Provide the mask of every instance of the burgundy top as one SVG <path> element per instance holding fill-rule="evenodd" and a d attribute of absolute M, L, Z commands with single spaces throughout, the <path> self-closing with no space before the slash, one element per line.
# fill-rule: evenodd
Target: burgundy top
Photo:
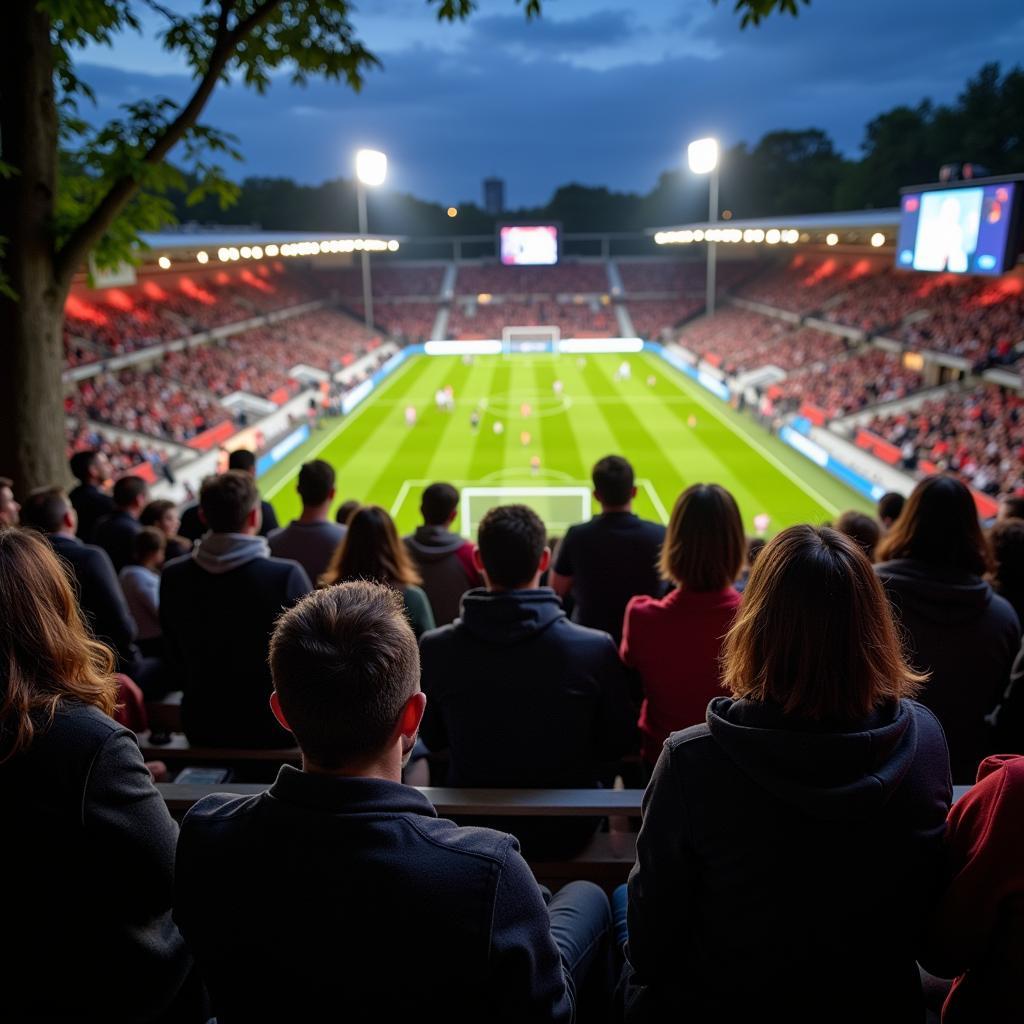
<path fill-rule="evenodd" d="M 704 722 L 708 703 L 713 697 L 722 696 L 718 661 L 724 636 L 731 625 L 742 596 L 731 586 L 720 591 L 698 592 L 677 588 L 661 599 L 642 595 L 632 598 L 626 608 L 620 652 L 623 663 L 639 671 L 645 695 L 638 724 L 641 731 L 641 752 L 644 760 L 654 764 L 669 733 Z"/>

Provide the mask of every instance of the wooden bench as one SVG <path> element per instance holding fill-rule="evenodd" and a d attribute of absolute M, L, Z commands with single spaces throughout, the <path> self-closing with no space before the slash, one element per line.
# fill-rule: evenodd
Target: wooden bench
<path fill-rule="evenodd" d="M 268 769 L 281 764 L 301 765 L 301 754 L 297 747 L 280 749 L 247 749 L 192 746 L 182 733 L 171 733 L 168 743 L 152 743 L 155 729 L 138 735 L 138 742 L 146 761 L 164 761 L 173 772 L 190 765 L 212 767 L 238 768 L 248 766 L 266 765 Z M 210 791 L 230 791 L 214 787 Z"/>

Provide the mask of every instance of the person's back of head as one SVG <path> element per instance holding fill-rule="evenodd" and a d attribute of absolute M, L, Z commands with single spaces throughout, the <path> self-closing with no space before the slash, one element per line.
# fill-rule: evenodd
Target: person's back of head
<path fill-rule="evenodd" d="M 0 530 L 0 606 L 3 610 L 3 625 L 0 635 L 0 763 L 28 748 L 38 732 L 45 730 L 63 700 L 73 700 L 92 705 L 111 716 L 116 702 L 117 685 L 113 675 L 114 659 L 110 649 L 92 639 L 85 626 L 75 595 L 57 556 L 44 538 L 31 531 L 14 528 Z"/>
<path fill-rule="evenodd" d="M 835 530 L 801 525 L 784 530 L 766 544 L 751 571 L 740 612 L 724 641 L 722 681 L 735 697 L 776 704 L 788 715 L 815 721 L 859 721 L 884 704 L 913 695 L 925 677 L 914 672 L 905 662 L 887 597 L 869 561 L 856 544 Z"/>
<path fill-rule="evenodd" d="M 877 502 L 877 515 L 882 527 L 888 529 L 899 517 L 905 507 L 906 499 L 903 495 L 897 492 L 887 492 Z"/>
<path fill-rule="evenodd" d="M 664 579 L 690 591 L 707 592 L 721 590 L 734 583 L 743 565 L 746 541 L 738 507 L 731 493 L 717 484 L 694 484 L 685 490 L 676 501 L 661 550 L 660 571 Z"/>
<path fill-rule="evenodd" d="M 533 586 L 538 576 L 546 569 L 549 558 L 545 525 L 536 512 L 526 505 L 504 505 L 492 508 L 484 516 L 479 525 L 475 561 L 485 577 L 488 588 L 492 590 L 510 590 Z"/>
<path fill-rule="evenodd" d="M 114 504 L 119 510 L 139 515 L 148 498 L 148 485 L 144 479 L 135 475 L 127 475 L 120 478 L 115 482 L 112 493 Z"/>
<path fill-rule="evenodd" d="M 306 766 L 331 771 L 357 769 L 377 761 L 392 748 L 404 757 L 411 752 L 425 700 L 419 694 L 419 654 L 416 639 L 405 615 L 401 596 L 389 587 L 368 581 L 352 581 L 316 591 L 305 597 L 279 619 L 271 639 L 269 657 L 278 710 L 302 750 Z"/>
<path fill-rule="evenodd" d="M 1015 598 L 1024 596 L 1024 519 L 1007 519 L 998 522 L 993 526 L 989 534 L 994 564 L 993 577 L 999 591 L 1005 595 L 1010 593 Z"/>
<path fill-rule="evenodd" d="M 856 542 L 862 549 L 869 560 L 873 560 L 876 548 L 881 538 L 882 532 L 879 523 L 871 517 L 855 510 L 849 510 L 841 514 L 835 525 L 836 530 Z"/>
<path fill-rule="evenodd" d="M 335 514 L 335 520 L 338 525 L 347 526 L 348 522 L 352 515 L 360 506 L 360 502 L 350 499 L 343 502 L 338 507 Z"/>
<path fill-rule="evenodd" d="M 252 521 L 254 510 L 259 509 L 259 496 L 253 476 L 243 471 L 230 470 L 216 476 L 206 478 L 201 485 L 199 504 L 205 523 L 214 534 L 254 532 L 258 527 L 258 514 L 254 525 Z"/>
<path fill-rule="evenodd" d="M 636 493 L 634 473 L 632 465 L 622 456 L 610 455 L 599 460 L 594 466 L 592 472 L 592 479 L 595 497 L 604 509 L 623 509 L 629 506 Z"/>
<path fill-rule="evenodd" d="M 346 535 L 336 549 L 327 568 L 320 581 L 323 586 L 358 579 L 371 580 L 397 587 L 419 584 L 421 579 L 389 513 L 380 506 L 369 505 L 358 507 L 348 520 Z"/>
<path fill-rule="evenodd" d="M 764 538 L 755 536 L 747 539 L 746 556 L 747 567 L 752 568 L 757 558 L 765 546 L 766 542 Z"/>
<path fill-rule="evenodd" d="M 163 563 L 167 540 L 165 533 L 155 527 L 144 527 L 133 537 L 133 558 L 134 564 L 155 568 Z"/>
<path fill-rule="evenodd" d="M 1000 521 L 1009 520 L 1024 520 L 1024 495 L 1009 495 L 1000 500 L 998 512 L 998 518 Z"/>
<path fill-rule="evenodd" d="M 69 467 L 73 476 L 82 484 L 99 483 L 104 475 L 104 469 L 109 467 L 106 459 L 100 451 L 93 449 L 76 451 L 69 460 Z"/>
<path fill-rule="evenodd" d="M 316 459 L 302 465 L 298 474 L 297 491 L 301 499 L 304 509 L 315 509 L 329 504 L 335 494 L 335 472 L 332 466 L 324 460 Z"/>
<path fill-rule="evenodd" d="M 24 525 L 45 534 L 55 534 L 64 531 L 73 533 L 75 526 L 74 512 L 67 494 L 64 490 L 58 487 L 45 487 L 34 490 L 26 500 L 21 513 Z"/>
<path fill-rule="evenodd" d="M 985 573 L 991 564 L 989 545 L 981 529 L 974 499 L 969 489 L 958 479 L 950 475 L 935 475 L 921 480 L 910 496 L 899 518 L 878 546 L 876 555 L 879 562 L 897 559 L 913 559 L 934 568 L 956 570 L 978 575 Z"/>
<path fill-rule="evenodd" d="M 240 448 L 230 452 L 228 459 L 228 470 L 235 470 L 247 473 L 255 477 L 256 469 L 256 459 L 255 455 L 252 451 Z"/>
<path fill-rule="evenodd" d="M 457 512 L 459 499 L 459 492 L 453 485 L 441 482 L 430 484 L 424 491 L 421 500 L 420 510 L 425 525 L 446 527 L 453 521 Z"/>

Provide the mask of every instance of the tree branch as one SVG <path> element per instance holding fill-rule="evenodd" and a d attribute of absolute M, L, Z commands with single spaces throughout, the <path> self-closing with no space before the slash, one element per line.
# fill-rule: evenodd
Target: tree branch
<path fill-rule="evenodd" d="M 252 11 L 249 16 L 227 31 L 227 15 L 230 8 L 230 0 L 222 0 L 218 31 L 207 67 L 188 103 L 153 142 L 140 161 L 144 166 L 151 166 L 160 163 L 198 119 L 236 47 L 274 12 L 284 0 L 267 0 Z M 113 221 L 140 189 L 138 177 L 131 175 L 124 175 L 114 181 L 88 217 L 74 230 L 54 257 L 54 276 L 60 287 L 68 287 L 73 275 Z"/>

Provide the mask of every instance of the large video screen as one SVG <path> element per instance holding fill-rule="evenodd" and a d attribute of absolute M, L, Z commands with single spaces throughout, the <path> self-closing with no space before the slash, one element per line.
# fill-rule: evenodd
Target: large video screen
<path fill-rule="evenodd" d="M 504 225 L 499 227 L 500 259 L 504 265 L 553 265 L 558 262 L 559 248 L 559 230 L 557 225 Z"/>
<path fill-rule="evenodd" d="M 1016 262 L 1019 241 L 1017 205 L 1022 182 L 1004 182 L 905 192 L 901 199 L 901 216 L 896 255 L 897 267 L 910 270 L 991 275 L 1001 274 Z"/>

